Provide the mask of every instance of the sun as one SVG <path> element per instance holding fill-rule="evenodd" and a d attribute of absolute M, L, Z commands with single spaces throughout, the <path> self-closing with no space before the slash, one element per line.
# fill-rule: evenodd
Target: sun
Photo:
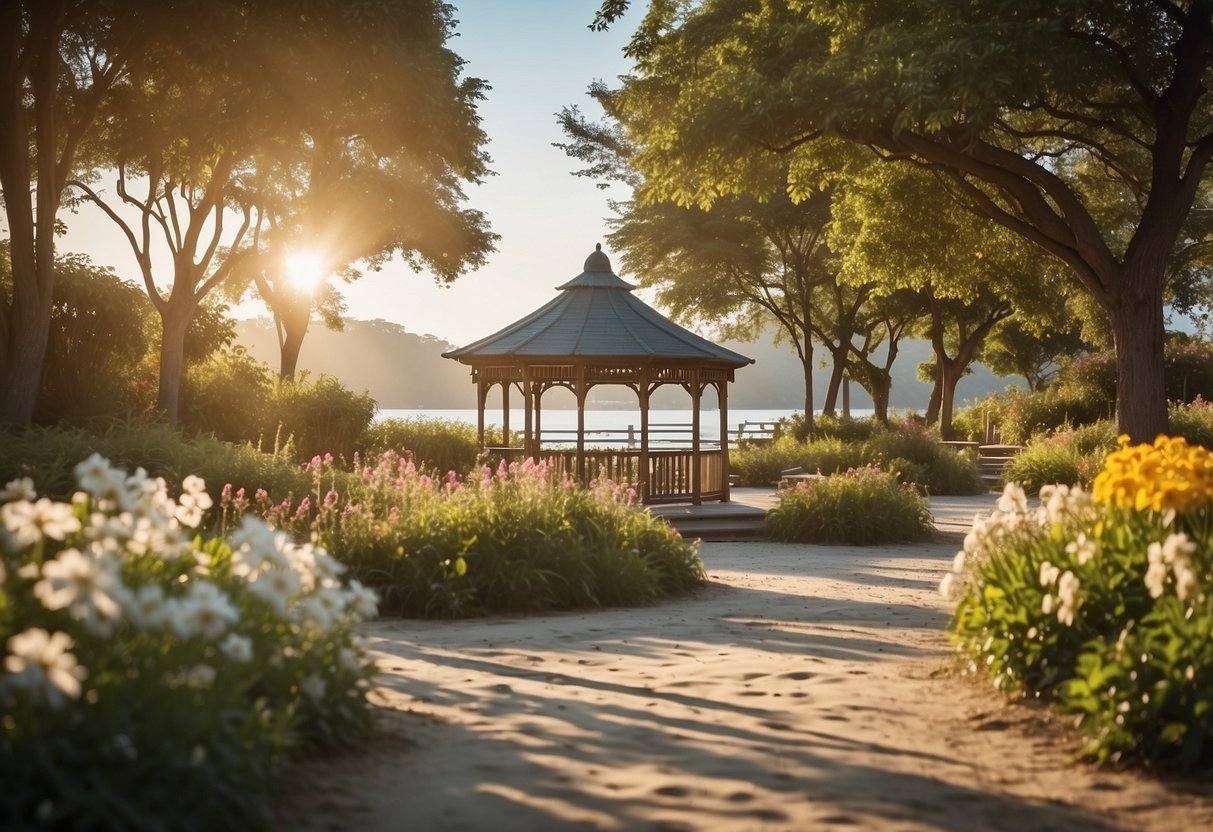
<path fill-rule="evenodd" d="M 295 252 L 288 255 L 285 259 L 286 271 L 290 281 L 297 291 L 307 293 L 313 292 L 325 276 L 323 261 L 317 254 L 309 252 Z"/>

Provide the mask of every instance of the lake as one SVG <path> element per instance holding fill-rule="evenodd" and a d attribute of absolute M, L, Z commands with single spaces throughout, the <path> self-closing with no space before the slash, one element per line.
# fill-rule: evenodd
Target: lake
<path fill-rule="evenodd" d="M 638 438 L 640 423 L 640 410 L 618 409 L 595 409 L 585 411 L 586 431 L 598 434 L 626 434 L 630 428 Z M 474 409 L 380 409 L 375 420 L 422 418 L 452 420 L 476 426 L 478 412 Z M 688 410 L 650 410 L 650 428 L 655 442 L 664 435 L 672 437 L 677 433 L 688 434 L 693 412 Z M 576 433 L 578 411 L 571 409 L 543 409 L 542 426 L 545 440 L 557 440 Z M 732 434 L 744 423 L 770 423 L 802 411 L 788 409 L 729 409 L 728 428 Z M 701 413 L 701 439 L 705 441 L 719 441 L 719 411 L 703 409 Z M 512 431 L 520 431 L 524 423 L 523 409 L 511 409 L 510 424 Z M 501 424 L 500 409 L 486 409 L 486 424 Z M 871 409 L 852 409 L 852 415 L 861 418 L 872 415 Z"/>

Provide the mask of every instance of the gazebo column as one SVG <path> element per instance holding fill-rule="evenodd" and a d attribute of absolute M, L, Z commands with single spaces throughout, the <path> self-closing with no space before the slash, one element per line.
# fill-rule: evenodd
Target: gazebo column
<path fill-rule="evenodd" d="M 477 387 L 477 400 L 478 404 L 477 411 L 477 420 L 478 442 L 479 447 L 483 450 L 485 447 L 485 407 L 487 399 L 489 385 L 479 377 L 476 381 Z"/>
<path fill-rule="evenodd" d="M 576 457 L 576 476 L 579 483 L 584 485 L 586 481 L 585 458 L 585 403 L 588 391 L 586 376 L 586 369 L 584 365 L 578 365 L 576 370 L 575 387 L 575 395 L 577 403 L 577 434 Z"/>
<path fill-rule="evenodd" d="M 700 372 L 696 368 L 691 386 L 692 398 L 692 469 L 691 476 L 692 504 L 697 505 L 702 504 L 701 448 L 700 437 L 701 424 L 700 415 L 701 397 L 703 386 L 700 380 Z"/>
<path fill-rule="evenodd" d="M 722 491 L 722 501 L 726 502 L 730 501 L 729 456 L 728 411 L 727 403 L 728 381 L 723 379 L 716 384 L 719 405 L 720 423 L 720 444 Z"/>
<path fill-rule="evenodd" d="M 502 382 L 503 432 L 503 440 L 502 445 L 507 448 L 511 447 L 510 430 L 510 390 L 512 382 L 506 380 Z"/>
<path fill-rule="evenodd" d="M 536 384 L 534 390 L 534 441 L 536 461 L 541 456 L 542 452 L 541 402 L 542 396 L 547 388 L 541 384 Z"/>
<path fill-rule="evenodd" d="M 533 392 L 529 366 L 524 365 L 521 370 L 522 378 L 521 384 L 524 406 L 524 434 L 523 441 L 524 455 L 534 458 L 533 435 Z"/>
<path fill-rule="evenodd" d="M 641 429 L 640 449 L 638 467 L 636 489 L 642 503 L 647 503 L 650 495 L 649 424 L 649 402 L 651 389 L 649 368 L 645 367 L 640 370 L 637 391 L 640 409 Z"/>

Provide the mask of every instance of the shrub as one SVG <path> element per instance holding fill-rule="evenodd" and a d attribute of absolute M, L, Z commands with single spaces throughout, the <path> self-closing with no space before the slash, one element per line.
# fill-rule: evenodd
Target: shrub
<path fill-rule="evenodd" d="M 1038 436 L 1022 451 L 1014 457 L 1002 474 L 1003 483 L 1017 483 L 1029 494 L 1037 494 L 1045 486 L 1056 484 L 1090 486 L 1104 457 L 1116 446 L 1116 427 L 1111 421 L 1103 420 L 1083 427 L 1061 431 L 1051 436 Z"/>
<path fill-rule="evenodd" d="M 730 457 L 731 472 L 739 474 L 741 485 L 764 486 L 778 482 L 782 470 L 799 467 L 810 473 L 832 474 L 867 465 L 874 465 L 896 473 L 901 481 L 917 485 L 933 494 L 974 494 L 983 490 L 979 473 L 972 455 L 958 453 L 942 444 L 921 425 L 909 421 L 875 432 L 864 442 L 849 442 L 836 438 L 827 438 L 805 443 L 788 436 L 767 443 L 743 443 Z"/>
<path fill-rule="evenodd" d="M 271 399 L 271 424 L 290 437 L 298 461 L 307 460 L 318 454 L 330 453 L 351 461 L 363 435 L 371 424 L 376 408 L 374 399 L 367 393 L 355 394 L 334 378 L 322 374 L 313 383 L 304 376 L 296 381 L 280 381 L 274 389 Z M 268 446 L 263 439 L 262 449 Z"/>
<path fill-rule="evenodd" d="M 259 487 L 277 499 L 309 493 L 312 476 L 293 460 L 286 448 L 263 453 L 248 445 L 236 445 L 205 437 L 185 438 L 161 421 L 131 420 L 112 424 L 100 431 L 66 428 L 38 428 L 0 433 L 0 482 L 27 477 L 38 483 L 42 494 L 66 501 L 74 491 L 75 482 L 73 470 L 77 462 L 95 452 L 110 460 L 114 465 L 132 470 L 142 466 L 151 477 L 177 483 L 193 473 L 212 485 L 212 497 L 217 503 L 223 483 L 251 492 Z"/>
<path fill-rule="evenodd" d="M 589 490 L 552 480 L 544 463 L 501 465 L 494 471 L 485 467 L 462 481 L 453 473 L 436 480 L 421 472 L 411 460 L 388 451 L 370 465 L 359 464 L 341 494 L 342 480 L 328 460 L 316 459 L 311 467 L 315 478 L 313 495 L 298 502 L 274 503 L 260 495 L 244 500 L 227 495 L 226 516 L 234 517 L 251 510 L 264 514 L 273 523 L 309 534 L 348 563 L 353 576 L 379 591 L 385 610 L 402 615 L 444 617 L 645 603 L 698 586 L 705 576 L 695 550 L 664 522 L 633 505 L 634 495 L 604 482 Z"/>
<path fill-rule="evenodd" d="M 1184 437 L 1188 442 L 1213 449 L 1213 403 L 1207 402 L 1199 395 L 1189 404 L 1173 404 L 1169 409 L 1169 431 L 1171 435 Z"/>
<path fill-rule="evenodd" d="M 925 502 L 910 485 L 898 483 L 893 475 L 868 466 L 795 486 L 780 492 L 778 505 L 767 514 L 767 534 L 775 540 L 791 542 L 872 544 L 890 542 L 912 542 L 928 539 L 932 532 L 931 518 Z"/>
<path fill-rule="evenodd" d="M 418 467 L 435 470 L 443 474 L 452 470 L 461 475 L 468 473 L 477 465 L 480 450 L 476 428 L 463 422 L 425 418 L 387 419 L 371 425 L 360 440 L 361 450 L 370 457 L 377 457 L 386 451 L 393 451 L 403 456 L 410 455 Z M 500 444 L 500 429 L 494 434 L 486 434 L 486 443 L 490 445 Z"/>
<path fill-rule="evenodd" d="M 207 539 L 193 531 L 211 503 L 200 479 L 186 478 L 179 501 L 168 497 L 164 483 L 138 471 L 130 475 L 94 455 L 76 468 L 82 490 L 69 505 L 37 497 L 29 480 L 11 481 L 0 496 L 0 639 L 5 656 L 0 675 L 0 813 L 7 827 L 177 828 L 182 829 L 248 828 L 268 821 L 270 788 L 281 776 L 285 763 L 303 749 L 344 745 L 367 732 L 370 715 L 364 692 L 373 670 L 353 636 L 357 622 L 374 613 L 374 595 L 354 583 L 344 589 L 338 579 L 340 565 L 317 547 L 298 546 L 250 516 L 228 539 Z"/>
<path fill-rule="evenodd" d="M 274 374 L 268 365 L 255 359 L 242 347 L 222 350 L 189 367 L 184 377 L 179 412 L 179 427 L 185 434 L 196 435 L 211 434 L 224 441 L 239 443 L 251 442 L 256 444 L 267 431 L 273 432 L 277 425 L 270 417 L 270 405 L 274 384 Z"/>
<path fill-rule="evenodd" d="M 994 516 L 976 522 L 941 589 L 958 597 L 952 627 L 958 650 L 970 660 L 970 670 L 990 673 L 998 687 L 1053 699 L 1061 710 L 1076 713 L 1089 738 L 1083 753 L 1099 761 L 1142 761 L 1166 767 L 1207 770 L 1213 765 L 1213 596 L 1208 591 L 1213 585 L 1213 454 L 1178 438 L 1160 437 L 1153 445 L 1123 446 L 1108 457 L 1090 492 L 1061 486 L 1042 489 L 1042 507 L 1029 511 L 1021 489 L 1008 485 Z"/>

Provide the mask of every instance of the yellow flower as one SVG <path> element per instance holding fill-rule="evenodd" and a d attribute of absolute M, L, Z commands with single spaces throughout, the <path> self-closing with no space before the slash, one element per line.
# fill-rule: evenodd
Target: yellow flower
<path fill-rule="evenodd" d="M 1165 512 L 1170 510 L 1185 512 L 1203 505 L 1213 499 L 1213 456 L 1205 447 L 1189 445 L 1184 438 L 1161 435 L 1151 444 L 1130 445 L 1129 437 L 1121 435 L 1118 449 L 1109 455 L 1093 486 L 1094 499 L 1123 508 L 1144 511 Z"/>

